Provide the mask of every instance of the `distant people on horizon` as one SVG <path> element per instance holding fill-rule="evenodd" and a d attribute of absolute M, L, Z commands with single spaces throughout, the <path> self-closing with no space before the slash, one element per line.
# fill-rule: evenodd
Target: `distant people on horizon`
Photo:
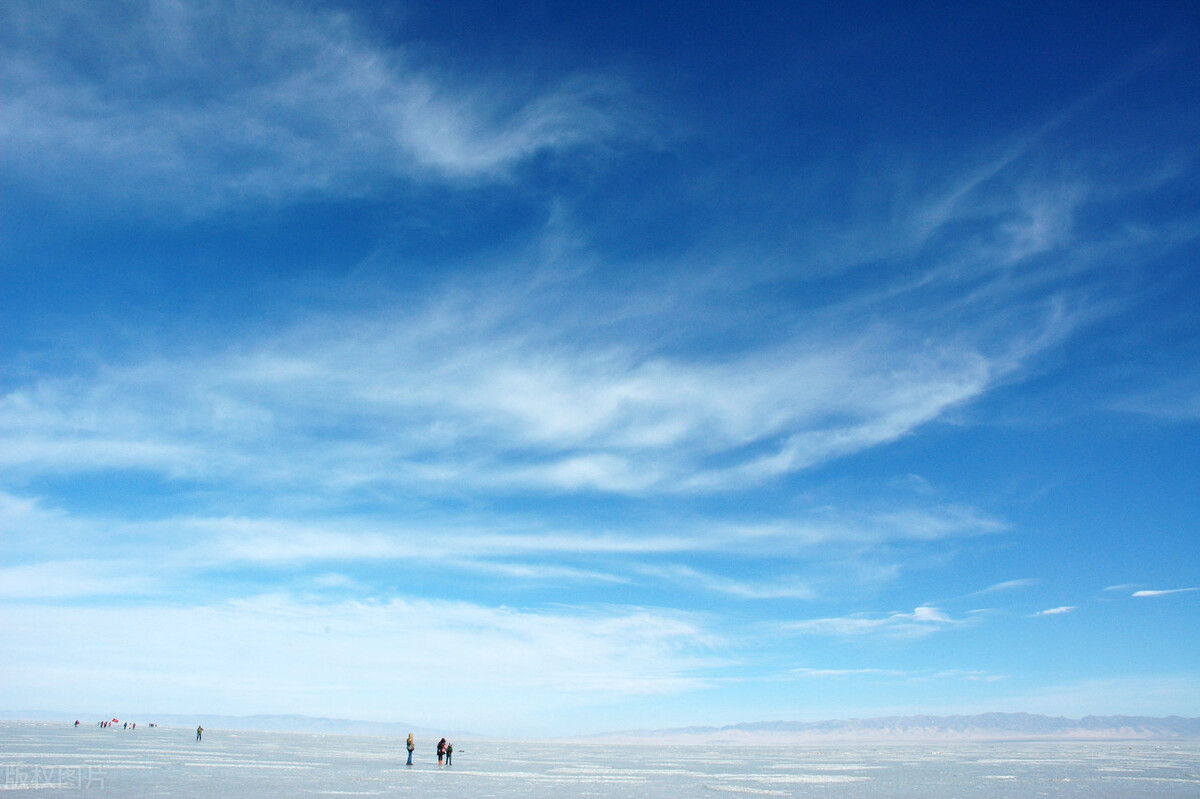
<path fill-rule="evenodd" d="M 409 733 L 406 744 L 408 755 L 407 765 L 409 766 L 413 765 L 413 753 L 415 749 L 414 737 L 412 733 Z"/>
<path fill-rule="evenodd" d="M 80 722 L 81 721 L 77 720 L 74 723 L 75 728 L 80 726 Z"/>
<path fill-rule="evenodd" d="M 202 739 L 203 727 L 198 725 L 196 733 L 196 740 L 201 741 Z"/>
<path fill-rule="evenodd" d="M 445 750 L 445 758 L 446 756 L 445 765 L 447 766 L 451 766 L 451 761 L 453 749 L 453 743 L 447 742 Z"/>
<path fill-rule="evenodd" d="M 443 761 L 446 751 L 446 739 L 443 737 L 439 742 L 437 746 L 437 759 L 439 767 L 443 765 Z"/>

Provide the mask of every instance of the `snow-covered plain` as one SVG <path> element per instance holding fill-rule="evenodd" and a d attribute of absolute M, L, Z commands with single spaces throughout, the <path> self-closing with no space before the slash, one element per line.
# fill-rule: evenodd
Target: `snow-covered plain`
<path fill-rule="evenodd" d="M 480 799 L 488 797 L 603 797 L 623 799 L 743 796 L 822 797 L 826 799 L 933 799 L 974 796 L 1001 799 L 1021 797 L 1200 797 L 1200 742 L 881 744 L 821 746 L 756 746 L 626 745 L 553 741 L 456 740 L 453 766 L 438 768 L 433 739 L 418 739 L 414 766 L 406 767 L 403 738 L 207 730 L 199 743 L 192 728 L 99 728 L 94 723 L 0 722 L 0 790 L 42 797 L 101 792 L 115 795 L 225 797 L 384 796 Z"/>

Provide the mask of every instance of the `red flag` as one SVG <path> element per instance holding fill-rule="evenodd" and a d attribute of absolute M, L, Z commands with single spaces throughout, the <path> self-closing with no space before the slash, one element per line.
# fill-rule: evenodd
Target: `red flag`
<path fill-rule="evenodd" d="M 114 718 L 112 719 L 112 723 L 118 723 L 118 719 Z"/>

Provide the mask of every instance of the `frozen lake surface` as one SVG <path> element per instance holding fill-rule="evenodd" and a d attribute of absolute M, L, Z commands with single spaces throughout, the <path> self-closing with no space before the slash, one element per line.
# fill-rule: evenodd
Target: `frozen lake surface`
<path fill-rule="evenodd" d="M 601 797 L 620 799 L 744 796 L 821 797 L 828 799 L 922 799 L 1075 797 L 1135 799 L 1139 797 L 1200 797 L 1200 743 L 995 743 L 724 747 L 470 740 L 455 741 L 454 766 L 438 768 L 433 739 L 418 740 L 414 767 L 405 767 L 404 739 L 390 738 L 210 730 L 196 743 L 194 729 L 140 727 L 133 731 L 56 723 L 0 722 L 0 790 L 41 797 L 110 792 L 114 795 L 224 797 L 377 796 L 482 799 L 489 797 Z"/>

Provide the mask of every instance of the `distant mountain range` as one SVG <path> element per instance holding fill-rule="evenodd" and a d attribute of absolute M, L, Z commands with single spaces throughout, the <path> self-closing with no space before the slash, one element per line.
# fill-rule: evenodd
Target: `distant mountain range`
<path fill-rule="evenodd" d="M 937 716 L 922 715 L 808 722 L 781 721 L 746 723 L 720 727 L 692 727 L 657 730 L 638 730 L 593 737 L 598 739 L 684 743 L 727 744 L 749 743 L 896 742 L 950 741 L 1121 740 L 1200 740 L 1200 718 L 1166 717 L 1092 716 L 1076 719 L 1021 713 L 986 713 L 977 715 Z"/>
<path fill-rule="evenodd" d="M 575 738 L 595 742 L 649 742 L 689 744 L 790 744 L 847 742 L 1024 741 L 1200 740 L 1200 718 L 1120 716 L 1089 716 L 1079 719 L 1020 713 L 989 713 L 974 715 L 938 716 L 920 715 L 808 722 L 782 721 L 744 723 L 720 727 L 694 727 L 616 732 Z M 153 722 L 163 726 L 191 728 L 200 723 L 210 730 L 246 730 L 403 738 L 410 732 L 421 738 L 448 736 L 459 739 L 482 736 L 460 731 L 430 729 L 398 722 L 377 722 L 293 715 L 236 716 L 145 714 L 125 718 L 142 726 Z M 88 724 L 106 716 L 78 716 L 42 711 L 0 711 L 1 719 L 71 722 L 75 717 Z"/>

